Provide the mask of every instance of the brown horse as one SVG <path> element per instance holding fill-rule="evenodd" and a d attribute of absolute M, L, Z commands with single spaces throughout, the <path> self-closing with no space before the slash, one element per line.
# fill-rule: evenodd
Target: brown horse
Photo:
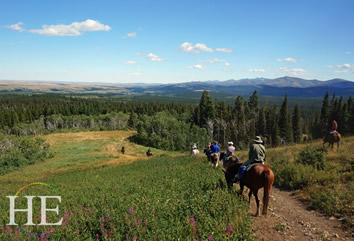
<path fill-rule="evenodd" d="M 151 151 L 147 151 L 146 153 L 147 157 L 153 156 L 152 152 Z"/>
<path fill-rule="evenodd" d="M 267 214 L 269 199 L 270 192 L 274 181 L 274 175 L 272 171 L 269 167 L 262 164 L 256 164 L 251 167 L 246 173 L 244 177 L 240 182 L 240 190 L 241 196 L 245 185 L 250 189 L 249 196 L 249 203 L 251 200 L 252 193 L 255 197 L 257 206 L 257 210 L 255 215 L 258 216 L 259 214 L 259 205 L 258 190 L 264 187 L 263 206 L 262 214 L 265 215 Z M 233 181 L 242 163 L 235 163 L 227 168 L 226 171 L 224 169 L 225 177 L 226 181 L 229 188 L 231 188 L 233 184 Z"/>
<path fill-rule="evenodd" d="M 218 166 L 219 162 L 219 155 L 218 157 L 217 153 L 212 153 L 210 156 L 210 160 L 213 166 L 216 167 Z"/>
<path fill-rule="evenodd" d="M 341 139 L 341 136 L 339 132 L 335 132 L 331 134 L 329 133 L 324 137 L 323 142 L 323 148 L 325 144 L 325 143 L 329 142 L 328 147 L 331 146 L 332 150 L 333 148 L 333 144 L 336 143 L 337 143 L 337 150 L 338 152 L 340 143 Z"/>

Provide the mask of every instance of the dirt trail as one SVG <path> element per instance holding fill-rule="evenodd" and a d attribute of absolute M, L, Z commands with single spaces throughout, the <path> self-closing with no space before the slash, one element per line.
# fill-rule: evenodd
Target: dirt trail
<path fill-rule="evenodd" d="M 271 192 L 270 205 L 267 216 L 254 217 L 256 210 L 256 206 L 254 198 L 252 196 L 250 211 L 253 221 L 253 229 L 258 240 L 274 241 L 293 240 L 299 241 L 306 240 L 353 240 L 351 231 L 343 231 L 340 221 L 333 217 L 327 217 L 315 211 L 308 210 L 305 204 L 301 202 L 292 196 L 291 192 L 282 191 L 274 187 L 273 187 Z M 262 201 L 263 195 L 263 190 L 260 190 L 259 197 Z M 243 193 L 245 195 L 248 191 Z"/>

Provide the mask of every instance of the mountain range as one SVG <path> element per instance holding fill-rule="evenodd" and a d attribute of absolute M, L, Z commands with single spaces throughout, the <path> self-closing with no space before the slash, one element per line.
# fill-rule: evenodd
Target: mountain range
<path fill-rule="evenodd" d="M 285 76 L 280 78 L 272 79 L 262 78 L 234 80 L 234 79 L 223 81 L 216 80 L 202 81 L 197 81 L 174 84 L 165 84 L 150 86 L 151 85 L 143 86 L 135 86 L 127 87 L 130 91 L 144 93 L 157 93 L 164 94 L 162 93 L 195 92 L 206 90 L 213 92 L 241 95 L 250 95 L 257 89 L 258 94 L 264 96 L 283 96 L 286 92 L 288 96 L 307 97 L 316 97 L 323 96 L 328 91 L 337 95 L 351 96 L 354 95 L 354 82 L 342 79 L 333 79 L 325 81 L 313 80 L 307 80 L 305 79 Z"/>
<path fill-rule="evenodd" d="M 116 95 L 144 95 L 167 96 L 182 96 L 194 95 L 204 90 L 219 94 L 238 95 L 251 95 L 256 89 L 260 96 L 284 96 L 287 92 L 288 96 L 305 97 L 323 97 L 327 90 L 331 94 L 347 96 L 354 96 L 354 82 L 342 79 L 333 79 L 325 81 L 303 79 L 294 77 L 285 76 L 273 79 L 261 78 L 236 80 L 232 79 L 224 81 L 215 80 L 203 81 L 198 81 L 170 84 L 118 83 L 91 83 L 69 82 L 31 81 L 0 81 L 0 92 L 35 93 L 94 93 Z"/>

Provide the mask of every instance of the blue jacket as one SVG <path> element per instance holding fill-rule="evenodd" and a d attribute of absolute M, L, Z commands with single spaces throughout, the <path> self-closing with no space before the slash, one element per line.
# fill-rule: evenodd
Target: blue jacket
<path fill-rule="evenodd" d="M 220 152 L 220 149 L 218 145 L 212 145 L 211 148 L 212 153 L 216 153 Z"/>

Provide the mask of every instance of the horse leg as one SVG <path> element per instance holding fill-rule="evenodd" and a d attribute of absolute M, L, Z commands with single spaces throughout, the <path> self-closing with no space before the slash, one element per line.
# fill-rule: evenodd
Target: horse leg
<path fill-rule="evenodd" d="M 258 216 L 259 214 L 259 200 L 260 202 L 258 195 L 258 190 L 254 190 L 256 191 L 253 191 L 253 194 L 255 197 L 256 202 L 257 206 L 257 210 L 255 216 Z"/>
<path fill-rule="evenodd" d="M 240 181 L 240 189 L 239 193 L 241 197 L 243 192 L 244 187 L 243 183 L 242 185 Z"/>
<path fill-rule="evenodd" d="M 249 195 L 249 205 L 251 201 L 252 191 L 250 189 L 249 193 L 248 197 Z"/>

